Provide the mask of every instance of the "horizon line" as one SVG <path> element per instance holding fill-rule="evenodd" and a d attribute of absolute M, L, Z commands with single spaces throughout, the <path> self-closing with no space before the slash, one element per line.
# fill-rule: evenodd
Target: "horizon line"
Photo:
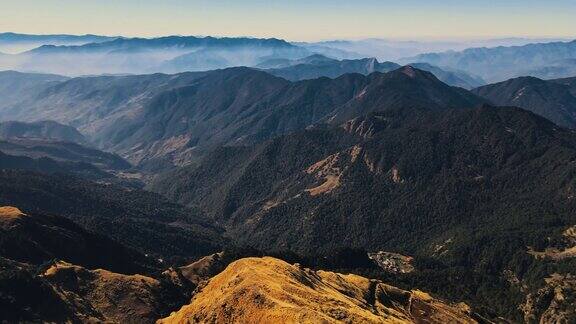
<path fill-rule="evenodd" d="M 509 35 L 505 36 L 485 35 L 463 36 L 436 36 L 424 35 L 405 37 L 407 36 L 383 36 L 375 37 L 371 36 L 361 37 L 346 37 L 324 38 L 319 38 L 312 40 L 298 40 L 273 36 L 269 36 L 263 37 L 247 35 L 223 35 L 213 34 L 209 35 L 195 34 L 143 34 L 139 35 L 121 34 L 109 34 L 81 33 L 77 34 L 71 33 L 36 33 L 8 31 L 0 31 L 0 34 L 10 34 L 32 36 L 72 36 L 76 37 L 89 36 L 116 38 L 136 38 L 151 39 L 167 37 L 191 37 L 204 38 L 208 37 L 219 38 L 241 38 L 264 39 L 277 39 L 292 43 L 308 43 L 310 42 L 317 43 L 333 41 L 352 41 L 375 40 L 404 41 L 433 41 L 437 42 L 444 41 L 479 41 L 496 40 L 519 39 L 536 40 L 540 39 L 544 40 L 548 39 L 553 40 L 576 40 L 576 35 Z"/>

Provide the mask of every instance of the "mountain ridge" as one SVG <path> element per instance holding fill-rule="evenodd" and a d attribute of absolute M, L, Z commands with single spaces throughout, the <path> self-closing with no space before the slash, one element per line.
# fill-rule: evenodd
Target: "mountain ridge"
<path fill-rule="evenodd" d="M 54 121 L 47 120 L 44 120 L 33 123 L 28 123 L 13 121 L 0 122 L 0 139 L 6 140 L 27 138 L 30 139 L 38 139 L 58 141 L 69 142 L 86 145 L 87 141 L 85 137 L 73 127 L 61 124 Z"/>
<path fill-rule="evenodd" d="M 373 111 L 399 108 L 436 109 L 477 106 L 485 101 L 465 90 L 445 85 L 430 73 L 419 72 L 412 78 L 398 70 L 386 74 L 374 73 L 368 76 L 349 74 L 334 79 L 324 78 L 291 82 L 251 68 L 230 68 L 221 70 L 170 75 L 159 74 L 140 76 L 81 78 L 72 79 L 41 91 L 32 102 L 25 101 L 2 111 L 4 118 L 31 120 L 48 117 L 75 126 L 87 136 L 98 135 L 90 139 L 102 148 L 119 154 L 135 164 L 147 164 L 151 169 L 162 168 L 169 164 L 184 165 L 192 161 L 207 147 L 223 144 L 236 145 L 249 144 L 324 122 L 343 121 Z"/>
<path fill-rule="evenodd" d="M 446 305 L 424 293 L 416 291 L 409 292 L 355 275 L 344 275 L 330 272 L 314 271 L 273 258 L 245 258 L 230 264 L 224 271 L 217 275 L 193 298 L 192 302 L 158 323 L 212 322 L 315 322 L 320 321 L 328 323 L 356 322 L 377 323 L 415 323 L 422 321 L 437 323 L 449 321 L 455 323 L 476 323 L 469 313 L 466 305 Z"/>
<path fill-rule="evenodd" d="M 309 51 L 277 38 L 222 37 L 167 36 L 154 38 L 117 38 L 77 45 L 43 45 L 21 53 L 6 55 L 0 61 L 0 68 L 60 74 L 75 76 L 98 74 L 136 74 L 166 72 L 204 71 L 215 68 L 223 68 L 235 66 L 254 66 L 264 60 L 276 57 L 293 59 L 311 55 Z"/>
<path fill-rule="evenodd" d="M 375 58 L 352 59 L 338 60 L 329 58 L 319 54 L 314 55 L 298 60 L 273 60 L 265 62 L 255 67 L 263 69 L 269 73 L 293 81 L 323 77 L 336 78 L 347 73 L 358 73 L 366 75 L 376 72 L 386 73 L 401 68 L 399 64 L 387 61 L 381 63 Z M 421 63 L 410 63 L 409 65 L 419 69 L 431 72 L 442 81 L 452 86 L 457 86 L 469 89 L 482 85 L 486 82 L 478 78 L 473 77 L 461 71 L 447 71 L 432 65 Z"/>
<path fill-rule="evenodd" d="M 565 79 L 564 81 L 550 80 L 547 81 L 533 77 L 520 77 L 498 83 L 484 86 L 472 90 L 472 92 L 498 105 L 509 106 L 515 106 L 529 110 L 550 120 L 563 127 L 576 128 L 576 97 L 572 91 L 569 84 L 571 79 Z M 568 82 L 568 84 L 562 84 L 562 82 Z"/>
<path fill-rule="evenodd" d="M 403 62 L 424 62 L 442 67 L 444 66 L 465 71 L 473 74 L 478 75 L 488 82 L 497 82 L 511 78 L 525 75 L 528 71 L 548 65 L 550 62 L 576 58 L 576 40 L 564 42 L 538 43 L 519 46 L 484 48 L 471 48 L 458 52 L 453 51 L 449 52 L 424 54 L 414 57 L 401 60 Z M 555 77 L 561 77 L 564 75 L 559 75 Z"/>

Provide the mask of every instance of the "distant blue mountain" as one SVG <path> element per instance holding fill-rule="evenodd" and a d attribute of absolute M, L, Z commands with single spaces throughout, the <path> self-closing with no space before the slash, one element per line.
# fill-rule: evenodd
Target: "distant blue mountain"
<path fill-rule="evenodd" d="M 4 56 L 0 61 L 0 69 L 10 69 L 29 72 L 38 72 L 68 75 L 115 74 L 136 74 L 162 72 L 173 73 L 187 71 L 198 71 L 225 68 L 235 66 L 254 66 L 265 60 L 276 58 L 296 59 L 308 56 L 311 52 L 282 40 L 273 38 L 267 39 L 249 38 L 245 37 L 237 38 L 196 37 L 192 36 L 169 36 L 157 38 L 118 38 L 104 41 L 78 45 L 43 45 L 19 54 Z"/>
<path fill-rule="evenodd" d="M 520 76 L 529 75 L 540 69 L 548 67 L 563 61 L 568 62 L 572 59 L 576 59 L 576 41 L 569 42 L 557 42 L 530 44 L 522 46 L 483 48 L 472 48 L 457 52 L 452 51 L 440 53 L 434 53 L 424 54 L 401 60 L 401 62 L 422 62 L 431 64 L 442 67 L 448 67 L 461 70 L 478 75 L 489 82 L 501 81 L 510 78 Z M 566 75 L 557 75 L 551 74 L 549 70 L 547 77 L 551 78 L 562 77 L 566 77 Z M 562 66 L 557 71 L 562 72 Z"/>
<path fill-rule="evenodd" d="M 89 43 L 98 43 L 116 39 L 119 37 L 113 37 L 94 35 L 68 35 L 64 34 L 46 35 L 18 34 L 20 33 L 5 32 L 7 33 L 0 33 L 0 52 L 11 53 L 20 53 L 44 45 L 81 45 Z"/>
<path fill-rule="evenodd" d="M 268 39 L 248 38 L 224 38 L 206 37 L 184 36 L 166 36 L 168 37 L 150 38 L 119 38 L 103 42 L 93 43 L 77 46 L 58 46 L 46 45 L 30 51 L 28 53 L 46 53 L 63 52 L 67 53 L 72 52 L 109 51 L 124 51 L 126 52 L 159 49 L 182 49 L 216 47 L 220 48 L 237 47 L 272 47 L 295 48 L 297 47 L 285 41 L 273 38 Z"/>
<path fill-rule="evenodd" d="M 119 38 L 120 37 L 115 37 L 95 35 L 90 34 L 82 35 L 55 34 L 49 35 L 44 35 L 24 34 L 9 32 L 0 33 L 0 42 L 44 42 L 44 44 L 63 43 L 78 43 L 80 42 L 85 43 L 100 42 L 107 41 Z"/>

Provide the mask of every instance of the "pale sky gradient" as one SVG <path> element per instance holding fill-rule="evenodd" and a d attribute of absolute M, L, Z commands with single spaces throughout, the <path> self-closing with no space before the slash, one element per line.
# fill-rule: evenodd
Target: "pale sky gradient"
<path fill-rule="evenodd" d="M 574 37 L 576 33 L 576 0 L 356 0 L 352 1 L 332 0 L 167 0 L 0 0 L 0 31 L 42 34 L 56 33 L 79 34 L 90 33 L 94 34 L 150 37 L 175 34 L 186 35 L 277 37 L 293 41 L 373 37 L 384 38 L 455 38 L 527 36 L 532 37 Z"/>

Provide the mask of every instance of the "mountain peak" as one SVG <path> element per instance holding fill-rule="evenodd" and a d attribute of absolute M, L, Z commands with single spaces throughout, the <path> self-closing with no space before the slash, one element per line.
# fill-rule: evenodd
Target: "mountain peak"
<path fill-rule="evenodd" d="M 409 65 L 403 67 L 398 70 L 399 72 L 404 74 L 410 77 L 411 78 L 415 78 L 416 76 L 416 69 Z"/>
<path fill-rule="evenodd" d="M 530 82 L 545 82 L 545 81 L 539 78 L 532 76 L 523 76 L 515 78 L 503 82 L 511 82 L 515 81 Z"/>
<path fill-rule="evenodd" d="M 423 78 L 426 79 L 435 80 L 439 82 L 441 82 L 434 74 L 428 71 L 420 69 L 411 65 L 407 65 L 399 68 L 389 73 L 399 75 L 404 75 L 411 79 L 419 79 Z"/>
<path fill-rule="evenodd" d="M 310 59 L 308 60 L 317 59 L 330 59 L 326 56 L 321 54 L 316 53 L 314 54 L 313 54 L 304 58 L 305 59 Z"/>

